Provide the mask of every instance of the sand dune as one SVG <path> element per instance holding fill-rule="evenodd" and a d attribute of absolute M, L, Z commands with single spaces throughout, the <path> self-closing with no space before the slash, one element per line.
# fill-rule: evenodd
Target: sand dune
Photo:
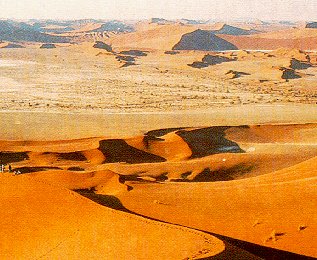
<path fill-rule="evenodd" d="M 222 38 L 236 46 L 240 49 L 257 50 L 272 50 L 280 48 L 295 48 L 305 50 L 316 50 L 317 37 L 312 34 L 305 31 L 296 32 L 290 31 L 282 31 L 282 32 L 262 34 L 262 35 L 257 34 L 249 36 L 243 36 L 221 35 L 218 36 Z"/>
<path fill-rule="evenodd" d="M 110 41 L 114 48 L 127 49 L 143 49 L 166 50 L 171 50 L 175 44 L 179 41 L 184 34 L 195 30 L 195 28 L 190 26 L 170 25 L 157 25 L 147 30 L 141 30 L 136 32 L 128 33 L 123 35 L 119 35 L 110 39 Z"/>
<path fill-rule="evenodd" d="M 188 50 L 233 50 L 238 49 L 261 50 L 269 50 L 281 48 L 296 48 L 306 50 L 312 50 L 316 49 L 317 35 L 316 29 L 304 29 L 306 28 L 287 29 L 271 32 L 259 33 L 255 30 L 248 30 L 224 24 L 209 27 L 184 25 L 180 24 L 167 24 L 161 25 L 154 24 L 150 25 L 137 27 L 136 32 L 116 36 L 111 38 L 110 41 L 116 48 L 136 48 L 160 50 L 169 50 L 173 49 Z"/>
<path fill-rule="evenodd" d="M 150 133 L 146 134 L 145 136 L 141 136 L 136 138 L 133 138 L 126 140 L 127 144 L 136 148 L 159 156 L 164 158 L 169 161 L 171 160 L 175 161 L 176 160 L 183 160 L 188 158 L 193 154 L 187 143 L 179 136 L 173 132 L 160 136 L 154 136 Z"/>
<path fill-rule="evenodd" d="M 91 259 L 103 258 L 112 259 L 125 259 L 129 258 L 150 259 L 155 255 L 155 259 L 166 259 L 171 257 L 175 259 L 193 258 L 197 259 L 218 254 L 224 250 L 224 246 L 221 241 L 201 232 L 175 226 L 160 223 L 102 207 L 68 190 L 45 184 L 30 177 L 1 177 L 1 200 L 2 216 L 0 221 L 2 241 L 0 254 L 1 258 L 31 259 L 38 258 L 52 259 L 61 258 L 76 259 L 80 258 Z"/>
<path fill-rule="evenodd" d="M 250 179 L 233 182 L 219 183 L 200 183 L 188 185 L 179 183 L 175 184 L 171 183 L 165 186 L 157 185 L 133 185 L 133 190 L 127 195 L 119 196 L 126 207 L 133 211 L 162 220 L 189 226 L 267 246 L 316 257 L 317 253 L 315 246 L 311 242 L 314 238 L 316 230 L 316 223 L 314 205 L 316 194 L 315 186 L 316 182 L 316 157 L 306 163 L 274 173 L 267 177 L 261 176 L 254 179 Z M 298 230 L 301 225 L 305 227 L 303 231 Z M 205 198 L 210 198 L 206 204 Z M 153 203 L 157 200 L 161 203 Z M 194 210 L 195 214 L 191 214 Z"/>
<path fill-rule="evenodd" d="M 157 219 L 250 242 L 267 247 L 276 248 L 303 255 L 317 256 L 316 248 L 311 242 L 316 232 L 315 206 L 317 128 L 315 124 L 299 125 L 272 125 L 195 128 L 177 128 L 154 130 L 133 138 L 121 139 L 97 138 L 63 141 L 0 141 L 0 160 L 23 174 L 14 176 L 7 172 L 1 175 L 1 208 L 0 233 L 4 238 L 0 257 L 33 258 L 58 258 L 63 255 L 72 258 L 90 258 L 125 259 L 132 256 L 141 259 L 181 259 L 188 257 L 196 259 L 219 254 L 229 254 L 231 246 L 209 235 L 189 229 L 153 221 L 131 215 L 133 212 Z M 256 258 L 240 248 L 235 248 L 235 255 Z M 116 211 L 106 207 L 120 206 Z M 141 243 L 148 245 L 140 250 Z M 124 209 L 128 213 L 121 213 L 119 209 Z M 95 250 L 90 250 L 93 243 Z"/>

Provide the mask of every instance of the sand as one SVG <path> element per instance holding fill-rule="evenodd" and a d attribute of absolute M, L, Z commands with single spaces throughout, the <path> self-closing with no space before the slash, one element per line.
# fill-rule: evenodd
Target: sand
<path fill-rule="evenodd" d="M 274 124 L 311 123 L 316 122 L 316 108 L 312 105 L 245 105 L 231 108 L 217 108 L 205 110 L 189 111 L 176 111 L 173 113 L 145 113 L 141 114 L 135 113 L 111 114 L 99 113 L 44 113 L 34 112 L 4 111 L 0 112 L 3 127 L 0 128 L 0 135 L 2 140 L 44 140 L 48 141 L 53 140 L 77 139 L 104 136 L 115 138 L 132 137 L 142 135 L 147 131 L 164 128 L 191 127 L 198 127 L 218 125 L 239 125 L 262 124 Z M 60 131 L 56 131 L 55 125 L 58 125 Z"/>
<path fill-rule="evenodd" d="M 21 42 L 22 49 L 0 49 L 0 85 L 0 164 L 6 164 L 5 173 L 0 173 L 0 259 L 269 259 L 294 259 L 305 256 L 317 257 L 316 236 L 317 231 L 316 192 L 317 136 L 316 90 L 317 82 L 316 29 L 296 29 L 278 23 L 267 25 L 260 21 L 248 24 L 237 24 L 235 29 L 222 24 L 186 25 L 179 22 L 138 23 L 133 33 L 103 32 L 91 32 L 102 28 L 102 23 L 86 22 L 75 25 L 74 30 L 59 35 L 73 37 L 74 44 L 55 44 L 55 49 L 40 49 L 41 43 Z M 210 40 L 206 46 L 198 43 L 199 30 L 234 30 L 232 34 L 255 33 L 251 35 L 219 35 L 211 37 L 209 32 L 202 33 Z M 210 49 L 216 40 L 239 49 L 216 52 Z M 94 48 L 95 40 L 111 44 L 113 51 Z M 183 51 L 170 52 L 181 40 Z M 8 173 L 8 163 L 13 169 Z M 1 48 L 11 43 L 2 43 Z"/>
<path fill-rule="evenodd" d="M 14 171 L 21 171 L 21 175 L 1 174 L 1 234 L 5 237 L 1 252 L 3 257 L 12 256 L 19 258 L 55 258 L 66 256 L 70 258 L 92 258 L 125 259 L 130 256 L 140 259 L 178 259 L 203 257 L 230 253 L 231 245 L 207 234 L 192 230 L 191 228 L 249 242 L 261 246 L 274 248 L 302 255 L 316 257 L 317 253 L 313 240 L 316 232 L 315 203 L 317 132 L 316 124 L 279 125 L 266 124 L 246 126 L 217 126 L 205 128 L 197 127 L 170 129 L 160 129 L 125 139 L 113 139 L 105 137 L 58 141 L 0 141 L 1 161 L 11 165 Z M 235 248 L 235 256 L 247 255 L 253 259 L 257 257 L 242 249 Z M 135 213 L 172 224 L 168 225 L 139 217 Z"/>
<path fill-rule="evenodd" d="M 59 258 L 76 259 L 98 259 L 102 258 L 113 259 L 125 259 L 129 258 L 144 259 L 151 259 L 154 254 L 156 259 L 188 259 L 192 257 L 196 259 L 214 255 L 224 250 L 224 244 L 219 240 L 201 232 L 149 220 L 103 207 L 84 198 L 73 192 L 37 181 L 29 177 L 1 177 L 1 208 L 10 210 L 0 212 L 2 216 L 0 221 L 2 242 L 0 256 L 4 259 L 55 259 Z M 9 205 L 15 205 L 14 209 Z"/>
<path fill-rule="evenodd" d="M 0 106 L 1 111 L 16 111 L 74 113 L 105 113 L 155 113 L 181 111 L 209 110 L 226 107 L 238 107 L 242 105 L 277 105 L 316 104 L 316 67 L 299 70 L 290 68 L 291 64 L 291 57 L 286 57 L 283 53 L 273 56 L 268 52 L 236 53 L 230 52 L 216 55 L 233 58 L 237 57 L 234 61 L 210 66 L 202 69 L 193 68 L 187 65 L 196 62 L 200 62 L 207 53 L 199 51 L 185 51 L 175 55 L 164 54 L 164 51 L 149 51 L 146 56 L 135 57 L 135 66 L 121 67 L 125 64 L 120 62 L 116 59 L 117 55 L 92 47 L 94 43 L 87 43 L 69 47 L 59 47 L 55 49 L 45 49 L 33 48 L 1 50 L 1 63 L 9 64 L 13 66 L 0 66 L 1 78 L 3 84 L 0 88 L 1 95 Z M 240 77 L 228 77 L 229 71 L 235 71 Z M 299 78 L 293 78 L 284 73 L 287 69 Z"/>

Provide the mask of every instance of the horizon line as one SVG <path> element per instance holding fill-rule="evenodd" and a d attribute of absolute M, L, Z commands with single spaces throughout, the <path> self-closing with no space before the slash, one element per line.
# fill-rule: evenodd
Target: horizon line
<path fill-rule="evenodd" d="M 5 17 L 0 17 L 0 20 L 13 20 L 17 21 L 22 20 L 28 20 L 26 21 L 33 20 L 46 20 L 63 21 L 90 20 L 94 20 L 99 21 L 97 20 L 106 21 L 144 21 L 154 19 L 160 19 L 168 21 L 177 21 L 182 20 L 197 21 L 206 22 L 210 21 L 217 22 L 250 22 L 254 21 L 271 22 L 316 22 L 317 20 L 317 19 L 312 20 L 310 19 L 304 20 L 306 19 L 281 19 L 283 18 L 277 19 L 266 19 L 247 17 L 235 18 L 229 19 L 207 18 L 188 18 L 184 17 L 180 18 L 170 18 L 155 16 L 151 17 L 129 18 L 94 18 L 90 17 L 72 18 L 60 18 L 62 17 L 56 18 L 52 17 L 48 18 L 32 18 L 28 17 L 28 18 Z"/>

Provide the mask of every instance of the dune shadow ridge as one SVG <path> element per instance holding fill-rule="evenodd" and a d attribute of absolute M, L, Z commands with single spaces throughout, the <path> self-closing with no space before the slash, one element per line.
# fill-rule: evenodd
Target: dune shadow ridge
<path fill-rule="evenodd" d="M 242 259 L 251 260 L 263 259 L 268 260 L 287 260 L 291 259 L 306 260 L 313 260 L 314 258 L 293 253 L 281 250 L 263 246 L 252 243 L 209 232 L 203 230 L 193 229 L 195 230 L 209 234 L 223 241 L 226 249 L 221 253 L 213 257 L 201 258 L 207 260 L 225 260 L 229 259 L 238 260 Z M 177 224 L 171 223 L 139 214 L 130 210 L 123 205 L 119 198 L 115 196 L 111 195 L 107 195 L 95 194 L 93 190 L 74 190 L 79 194 L 103 206 L 116 210 L 142 217 L 151 220 L 173 225 L 182 226 Z"/>
<path fill-rule="evenodd" d="M 224 153 L 244 153 L 245 151 L 241 149 L 238 144 L 230 140 L 226 139 L 225 131 L 232 127 L 216 126 L 215 127 L 203 128 L 192 130 L 190 131 L 180 130 L 175 133 L 180 136 L 188 145 L 192 151 L 192 155 L 190 159 L 200 158 L 215 154 Z"/>

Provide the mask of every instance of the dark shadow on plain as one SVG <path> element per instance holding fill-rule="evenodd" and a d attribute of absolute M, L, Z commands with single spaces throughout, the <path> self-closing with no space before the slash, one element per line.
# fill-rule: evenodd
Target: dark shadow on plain
<path fill-rule="evenodd" d="M 131 50 L 127 51 L 121 51 L 120 54 L 134 56 L 140 57 L 147 56 L 147 53 L 139 50 Z"/>

